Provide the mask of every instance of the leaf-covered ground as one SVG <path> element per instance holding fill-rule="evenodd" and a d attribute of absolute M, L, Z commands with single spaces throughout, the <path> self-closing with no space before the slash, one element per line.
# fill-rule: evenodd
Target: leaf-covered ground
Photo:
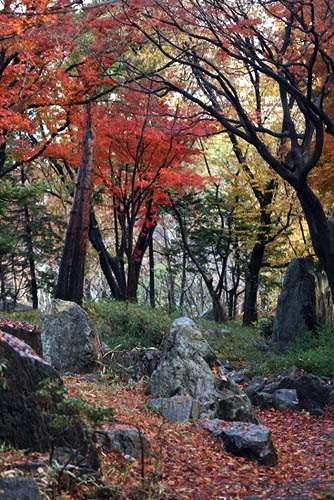
<path fill-rule="evenodd" d="M 108 487 L 105 491 L 97 486 L 94 495 L 91 483 L 74 484 L 67 492 L 59 492 L 58 498 L 70 500 L 106 498 L 131 499 L 190 499 L 195 500 L 214 499 L 313 499 L 334 498 L 334 412 L 329 412 L 318 418 L 302 413 L 270 410 L 258 412 L 261 422 L 270 427 L 279 457 L 279 466 L 273 469 L 227 454 L 221 445 L 212 441 L 207 431 L 192 423 L 180 424 L 169 423 L 146 408 L 145 384 L 138 384 L 132 387 L 116 384 L 109 376 L 97 382 L 90 382 L 84 377 L 66 377 L 65 381 L 71 394 L 81 397 L 93 404 L 116 407 L 118 422 L 139 427 L 149 440 L 156 456 L 147 458 L 143 464 L 140 459 L 126 458 L 117 453 L 105 453 L 100 449 L 100 455 L 103 471 L 103 480 Z M 1 453 L 0 466 L 2 472 L 13 468 L 13 462 L 30 460 L 29 455 L 23 459 L 13 452 Z M 37 460 L 36 454 L 31 458 Z"/>
<path fill-rule="evenodd" d="M 144 384 L 137 384 L 132 387 L 117 384 L 109 377 L 91 383 L 84 377 L 65 377 L 69 393 L 80 397 L 93 404 L 116 407 L 117 411 L 117 422 L 139 427 L 149 440 L 156 456 L 145 459 L 144 464 L 140 459 L 126 458 L 117 453 L 105 453 L 100 449 L 100 455 L 103 471 L 103 482 L 109 487 L 105 491 L 96 485 L 95 496 L 90 482 L 72 484 L 67 491 L 61 491 L 56 498 L 70 500 L 106 498 L 133 499 L 190 499 L 194 500 L 237 499 L 313 499 L 334 498 L 334 412 L 328 412 L 319 419 L 303 413 L 270 410 L 258 412 L 261 422 L 269 427 L 279 455 L 279 466 L 275 468 L 265 467 L 228 454 L 221 445 L 212 441 L 207 431 L 192 423 L 174 424 L 166 421 L 146 408 L 147 398 Z M 36 454 L 31 455 L 10 451 L 0 453 L 0 475 L 11 475 L 16 463 L 40 460 L 47 458 Z M 51 498 L 47 488 L 43 494 L 46 499 Z M 43 481 L 39 478 L 39 483 L 43 486 Z"/>

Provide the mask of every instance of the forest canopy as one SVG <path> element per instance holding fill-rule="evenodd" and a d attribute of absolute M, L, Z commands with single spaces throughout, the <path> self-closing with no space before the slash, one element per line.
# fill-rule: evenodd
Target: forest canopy
<path fill-rule="evenodd" d="M 258 311 L 267 312 L 272 309 L 286 264 L 294 257 L 311 255 L 326 274 L 333 293 L 334 289 L 334 240 L 332 214 L 333 78 L 334 9 L 330 1 L 282 0 L 214 0 L 175 2 L 168 0 L 120 0 L 116 2 L 17 1 L 3 0 L 0 5 L 0 217 L 0 278 L 2 307 L 10 308 L 23 297 L 35 307 L 49 295 L 81 303 L 84 296 L 90 299 L 105 297 L 177 308 L 196 315 L 211 305 L 218 322 L 242 314 L 245 325 L 257 320 Z"/>

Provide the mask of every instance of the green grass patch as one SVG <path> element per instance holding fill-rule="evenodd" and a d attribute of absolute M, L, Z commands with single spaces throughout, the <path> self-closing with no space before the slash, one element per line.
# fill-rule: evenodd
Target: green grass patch
<path fill-rule="evenodd" d="M 122 350 L 127 350 L 136 347 L 159 347 L 163 337 L 169 332 L 172 321 L 179 315 L 171 315 L 164 310 L 126 302 L 108 301 L 102 301 L 100 302 L 88 302 L 83 305 L 96 327 L 101 339 L 113 349 L 117 347 Z"/>
<path fill-rule="evenodd" d="M 258 328 L 244 328 L 239 321 L 233 321 L 220 325 L 211 321 L 194 319 L 201 331 L 210 330 L 228 329 L 232 331 L 232 336 L 224 337 L 218 334 L 213 334 L 206 337 L 211 346 L 222 360 L 227 363 L 240 362 L 246 363 L 249 375 L 270 375 L 279 374 L 293 365 L 304 371 L 318 375 L 334 377 L 334 325 L 318 328 L 317 332 L 307 332 L 296 341 L 290 345 L 286 354 L 282 355 L 276 351 L 274 346 L 266 353 L 257 350 L 253 344 L 254 338 L 265 338 L 270 345 L 270 333 L 272 326 L 272 318 L 267 318 L 260 320 Z M 131 303 L 112 301 L 102 301 L 100 302 L 86 302 L 83 307 L 88 313 L 96 327 L 101 339 L 109 345 L 111 349 L 127 350 L 136 347 L 159 347 L 164 337 L 169 331 L 173 320 L 182 314 L 177 311 L 172 314 L 165 310 L 157 308 L 153 309 L 149 307 Z M 38 309 L 8 313 L 0 312 L 0 316 L 15 321 L 25 321 L 41 327 L 41 313 Z"/>
<path fill-rule="evenodd" d="M 37 309 L 30 309 L 32 310 L 22 311 L 18 311 L 8 312 L 0 311 L 0 318 L 5 318 L 9 320 L 30 323 L 39 327 L 41 326 L 41 310 Z"/>
<path fill-rule="evenodd" d="M 280 374 L 293 365 L 304 371 L 318 375 L 334 377 L 334 325 L 318 328 L 316 332 L 307 332 L 289 345 L 286 354 L 280 354 L 270 342 L 267 325 L 263 328 L 244 328 L 236 322 L 229 322 L 224 326 L 234 332 L 231 337 L 223 338 L 218 335 L 208 337 L 209 343 L 223 361 L 229 362 L 242 361 L 246 362 L 249 375 L 273 375 Z M 266 353 L 257 350 L 253 344 L 254 338 L 265 338 L 267 342 L 270 346 L 270 350 Z M 217 328 L 217 325 L 211 327 L 211 329 Z"/>

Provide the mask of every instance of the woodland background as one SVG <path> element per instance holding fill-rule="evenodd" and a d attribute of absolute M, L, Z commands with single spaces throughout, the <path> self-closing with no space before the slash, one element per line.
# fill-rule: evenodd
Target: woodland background
<path fill-rule="evenodd" d="M 331 280 L 332 139 L 333 13 L 330 2 L 285 2 L 205 2 L 202 8 L 194 2 L 189 12 L 185 4 L 149 2 L 144 6 L 123 2 L 110 3 L 22 2 L 3 1 L 1 10 L 0 111 L 1 142 L 0 147 L 0 268 L 1 298 L 4 311 L 23 299 L 35 308 L 53 296 L 78 302 L 110 298 L 166 307 L 194 316 L 213 304 L 216 321 L 243 316 L 245 326 L 257 320 L 257 312 L 267 313 L 273 310 L 286 265 L 294 257 L 313 255 Z"/>
<path fill-rule="evenodd" d="M 41 307 L 55 297 L 83 304 L 91 316 L 100 335 L 114 352 L 139 346 L 158 347 L 176 316 L 198 317 L 205 309 L 212 306 L 215 322 L 230 320 L 231 335 L 226 338 L 215 334 L 216 323 L 200 322 L 201 331 L 213 330 L 208 339 L 222 360 L 247 376 L 280 374 L 290 366 L 322 376 L 325 385 L 333 378 L 334 333 L 331 325 L 306 334 L 283 355 L 271 350 L 265 354 L 255 348 L 254 339 L 270 342 L 272 319 L 286 266 L 293 257 L 312 256 L 317 270 L 325 273 L 334 292 L 333 160 L 334 12 L 331 0 L 125 0 L 106 1 L 64 0 L 0 0 L 0 295 L 4 317 L 25 319 L 39 325 Z M 69 376 L 64 378 L 83 418 L 89 428 L 96 423 L 90 415 L 106 415 L 96 402 L 116 408 L 116 421 L 137 426 L 151 439 L 156 457 L 136 462 L 113 453 L 101 453 L 102 477 L 85 477 L 51 466 L 37 477 L 45 498 L 203 499 L 208 498 L 333 498 L 333 408 L 326 408 L 317 419 L 307 412 L 257 411 L 262 422 L 270 427 L 279 457 L 278 468 L 269 468 L 229 455 L 194 424 L 169 424 L 148 410 L 144 382 L 126 381 L 103 365 L 93 378 Z M 18 464 L 48 459 L 1 444 L 1 475 L 11 474 Z M 9 311 L 29 304 L 34 308 L 23 313 Z M 92 405 L 88 413 L 83 400 Z"/>

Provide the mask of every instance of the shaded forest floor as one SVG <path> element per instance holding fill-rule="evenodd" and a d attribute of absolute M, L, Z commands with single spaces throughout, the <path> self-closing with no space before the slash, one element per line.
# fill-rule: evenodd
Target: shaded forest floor
<path fill-rule="evenodd" d="M 329 411 L 323 416 L 316 418 L 307 413 L 291 412 L 279 412 L 275 410 L 257 411 L 262 424 L 271 428 L 273 440 L 278 452 L 279 464 L 277 468 L 269 468 L 226 453 L 221 444 L 213 442 L 207 431 L 192 423 L 180 424 L 166 422 L 161 417 L 147 409 L 147 397 L 145 393 L 145 384 L 140 383 L 130 386 L 117 382 L 108 374 L 93 382 L 82 376 L 63 377 L 70 394 L 84 399 L 93 405 L 112 406 L 117 410 L 116 423 L 138 427 L 149 440 L 156 456 L 141 460 L 99 450 L 103 477 L 97 480 L 90 478 L 77 479 L 66 473 L 59 476 L 55 471 L 38 468 L 35 474 L 45 499 L 79 500 L 84 499 L 156 500 L 161 499 L 189 500 L 248 499 L 334 499 L 334 411 Z M 0 475 L 11 475 L 15 473 L 15 464 L 32 461 L 48 461 L 46 456 L 4 449 L 0 454 Z M 110 423 L 106 422 L 103 428 L 108 429 Z"/>

